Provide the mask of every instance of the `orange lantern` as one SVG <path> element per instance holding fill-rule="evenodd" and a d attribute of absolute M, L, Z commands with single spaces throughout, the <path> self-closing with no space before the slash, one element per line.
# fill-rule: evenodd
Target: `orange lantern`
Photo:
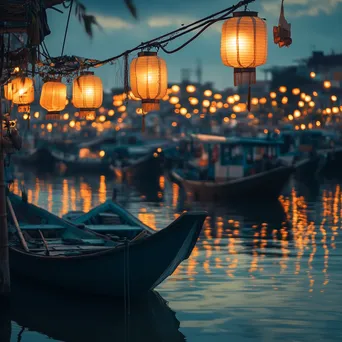
<path fill-rule="evenodd" d="M 22 113 L 25 112 L 29 112 L 30 110 L 30 105 L 34 100 L 34 89 L 33 80 L 27 77 L 21 78 L 22 77 L 18 77 L 12 80 L 12 99 L 13 103 L 18 105 L 18 112 Z"/>
<path fill-rule="evenodd" d="M 7 100 L 11 101 L 13 98 L 12 86 L 12 82 L 8 82 L 5 86 L 4 84 L 4 95 Z"/>
<path fill-rule="evenodd" d="M 243 11 L 241 12 L 235 12 L 231 18 L 224 22 L 222 27 L 221 46 L 221 57 L 223 64 L 234 68 L 234 85 L 237 86 L 243 84 L 256 84 L 256 67 L 265 64 L 267 60 L 267 27 L 265 21 L 258 17 L 258 12 L 251 12 Z"/>
<path fill-rule="evenodd" d="M 95 119 L 96 115 L 96 109 L 101 107 L 103 99 L 103 88 L 101 79 L 99 77 L 95 76 L 93 72 L 85 71 L 87 72 L 82 72 L 82 74 L 73 81 L 73 89 L 72 102 L 75 107 L 80 109 L 79 114 L 79 118 L 86 118 L 90 120 Z"/>
<path fill-rule="evenodd" d="M 67 88 L 65 84 L 61 83 L 60 79 L 55 80 L 50 80 L 44 84 L 42 88 L 40 100 L 40 104 L 43 108 L 47 110 L 48 112 L 45 117 L 48 120 L 56 120 L 60 119 L 60 112 L 65 108 L 66 104 Z"/>
<path fill-rule="evenodd" d="M 167 68 L 166 63 L 162 58 L 158 57 L 156 52 L 140 52 L 137 57 L 132 62 L 130 66 L 130 83 L 133 94 L 142 100 L 142 108 L 145 113 L 151 111 L 160 109 L 160 101 L 167 93 Z"/>

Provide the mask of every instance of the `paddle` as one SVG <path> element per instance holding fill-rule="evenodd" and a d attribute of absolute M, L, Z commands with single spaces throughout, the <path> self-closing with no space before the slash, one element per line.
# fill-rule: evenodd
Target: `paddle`
<path fill-rule="evenodd" d="M 7 196 L 7 202 L 12 218 L 16 229 L 19 236 L 20 241 L 22 246 L 25 251 L 25 252 L 29 253 L 30 252 L 28 246 L 21 230 L 18 222 L 14 211 L 10 200 Z"/>

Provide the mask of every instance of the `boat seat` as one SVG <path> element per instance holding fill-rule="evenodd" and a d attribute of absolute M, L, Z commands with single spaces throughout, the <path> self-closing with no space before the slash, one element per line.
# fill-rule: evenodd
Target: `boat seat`
<path fill-rule="evenodd" d="M 86 229 L 87 228 L 96 232 L 103 231 L 141 231 L 142 229 L 142 228 L 138 226 L 122 225 L 86 225 Z"/>
<path fill-rule="evenodd" d="M 57 225 L 49 224 L 37 224 L 33 225 L 27 224 L 23 224 L 25 225 L 20 225 L 20 228 L 23 230 L 53 230 L 66 229 L 66 227 Z"/>
<path fill-rule="evenodd" d="M 120 216 L 112 213 L 100 213 L 99 216 L 101 220 L 101 223 L 107 225 L 118 225 L 122 223 Z"/>

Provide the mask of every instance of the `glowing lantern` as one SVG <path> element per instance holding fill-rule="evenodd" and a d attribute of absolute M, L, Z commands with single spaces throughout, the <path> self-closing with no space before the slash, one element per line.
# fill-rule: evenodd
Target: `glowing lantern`
<path fill-rule="evenodd" d="M 192 93 L 196 91 L 196 87 L 193 85 L 189 85 L 186 87 L 186 91 L 190 93 Z"/>
<path fill-rule="evenodd" d="M 40 100 L 40 105 L 49 112 L 45 116 L 46 120 L 56 120 L 60 119 L 60 112 L 65 108 L 66 104 L 67 89 L 66 85 L 60 82 L 60 80 L 50 80 L 44 84 L 42 88 Z"/>
<path fill-rule="evenodd" d="M 12 99 L 13 103 L 18 105 L 18 112 L 29 112 L 30 110 L 30 105 L 34 100 L 34 91 L 33 80 L 27 77 L 23 78 L 23 79 L 19 77 L 12 80 Z"/>
<path fill-rule="evenodd" d="M 79 116 L 80 118 L 95 119 L 96 114 L 95 110 L 101 107 L 103 99 L 103 88 L 101 79 L 99 77 L 95 76 L 93 72 L 83 72 L 80 76 L 73 81 L 73 89 L 72 102 L 75 107 L 80 109 Z"/>
<path fill-rule="evenodd" d="M 6 99 L 11 101 L 13 98 L 12 86 L 12 82 L 8 82 L 5 86 L 4 84 L 4 95 Z"/>
<path fill-rule="evenodd" d="M 281 93 L 285 93 L 287 90 L 288 89 L 284 86 L 281 86 L 279 89 L 279 90 Z"/>
<path fill-rule="evenodd" d="M 256 67 L 265 64 L 267 59 L 267 29 L 265 21 L 259 18 L 257 12 L 241 11 L 243 12 L 235 12 L 231 18 L 224 22 L 222 29 L 221 44 L 221 57 L 223 64 L 234 68 L 234 85 L 237 86 L 243 84 L 256 84 Z"/>
<path fill-rule="evenodd" d="M 132 62 L 130 68 L 130 82 L 132 91 L 134 95 L 142 100 L 142 108 L 144 112 L 147 112 L 160 109 L 160 101 L 167 93 L 167 68 L 166 63 L 162 58 L 158 57 L 156 52 L 140 52 L 137 57 Z"/>
<path fill-rule="evenodd" d="M 331 88 L 331 82 L 329 81 L 324 81 L 323 86 L 325 86 L 323 87 L 327 89 Z"/>
<path fill-rule="evenodd" d="M 299 88 L 295 88 L 292 90 L 292 94 L 295 95 L 299 95 L 300 93 L 300 89 Z"/>
<path fill-rule="evenodd" d="M 174 105 L 178 103 L 179 103 L 179 98 L 175 96 L 171 96 L 169 100 L 170 104 L 174 104 Z"/>
<path fill-rule="evenodd" d="M 205 90 L 204 92 L 204 96 L 210 97 L 212 95 L 212 91 L 210 90 Z"/>
<path fill-rule="evenodd" d="M 200 101 L 196 98 L 193 97 L 189 98 L 189 101 L 191 105 L 197 105 L 199 102 Z"/>

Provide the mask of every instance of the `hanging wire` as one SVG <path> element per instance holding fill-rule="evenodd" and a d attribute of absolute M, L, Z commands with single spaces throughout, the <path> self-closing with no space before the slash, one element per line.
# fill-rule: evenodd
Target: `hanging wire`
<path fill-rule="evenodd" d="M 68 31 L 69 24 L 70 20 L 71 13 L 73 5 L 73 0 L 71 0 L 71 4 L 69 6 L 69 11 L 67 21 L 64 37 L 62 48 L 61 56 L 63 56 L 65 44 Z"/>
<path fill-rule="evenodd" d="M 63 65 L 64 70 L 60 70 L 59 73 L 64 74 L 69 74 L 72 72 L 86 68 L 97 67 L 113 62 L 127 55 L 140 50 L 156 48 L 157 49 L 161 48 L 165 52 L 169 54 L 175 53 L 185 47 L 203 33 L 210 26 L 219 21 L 228 19 L 230 14 L 241 7 L 246 6 L 256 0 L 243 0 L 235 5 L 220 11 L 175 30 L 146 42 L 143 42 L 137 46 L 118 55 L 101 61 L 94 59 L 85 58 L 82 65 L 68 66 L 67 70 L 64 63 L 57 63 Z M 167 44 L 174 40 L 201 28 L 203 28 L 187 41 L 177 48 L 173 50 L 168 50 L 165 48 Z M 67 34 L 72 3 L 71 4 L 63 43 L 62 54 L 63 56 L 66 36 Z M 49 59 L 57 62 L 55 64 L 59 61 L 64 62 L 58 59 L 61 57 L 51 58 Z M 52 67 L 56 68 L 56 66 L 50 66 L 49 64 L 45 64 L 46 67 Z M 48 55 L 49 55 L 45 45 L 44 46 L 46 51 L 43 51 Z M 59 69 L 63 69 L 60 66 Z"/>
<path fill-rule="evenodd" d="M 141 44 L 134 48 L 126 51 L 118 55 L 102 61 L 98 61 L 90 65 L 90 67 L 95 67 L 104 64 L 106 64 L 125 55 L 127 53 L 131 53 L 138 50 L 145 49 L 152 47 L 161 46 L 161 44 L 167 44 L 175 39 L 194 31 L 201 27 L 205 26 L 200 32 L 190 39 L 187 43 L 182 45 L 179 49 L 175 49 L 174 53 L 178 51 L 195 39 L 202 33 L 210 26 L 215 23 L 219 21 L 227 19 L 229 15 L 239 8 L 249 4 L 256 0 L 243 0 L 237 4 L 226 9 L 199 20 L 191 24 L 182 27 L 169 33 L 163 35 Z M 221 14 L 224 14 L 218 18 L 214 19 L 213 18 Z M 167 36 L 169 38 L 159 41 Z"/>

